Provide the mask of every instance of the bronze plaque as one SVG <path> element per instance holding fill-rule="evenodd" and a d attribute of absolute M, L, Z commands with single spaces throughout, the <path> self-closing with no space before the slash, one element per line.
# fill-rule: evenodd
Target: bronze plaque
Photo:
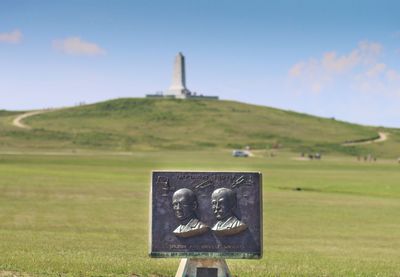
<path fill-rule="evenodd" d="M 150 195 L 151 199 L 150 257 L 215 257 L 238 258 L 261 258 L 262 254 L 262 178 L 261 173 L 255 172 L 188 172 L 154 171 L 152 175 L 152 181 Z"/>

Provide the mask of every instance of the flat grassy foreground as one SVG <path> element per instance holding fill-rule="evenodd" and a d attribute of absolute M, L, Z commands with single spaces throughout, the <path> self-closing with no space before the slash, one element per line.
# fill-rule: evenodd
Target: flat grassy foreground
<path fill-rule="evenodd" d="M 151 259 L 147 256 L 148 234 L 148 195 L 151 169 L 214 170 L 255 170 L 264 173 L 264 257 L 260 260 L 228 260 L 228 264 L 234 276 L 400 276 L 400 165 L 393 161 L 379 160 L 375 163 L 357 162 L 355 158 L 327 157 L 320 161 L 303 161 L 292 159 L 294 155 L 280 153 L 273 159 L 261 152 L 254 158 L 233 158 L 228 151 L 170 152 L 158 152 L 136 153 L 128 155 L 90 153 L 40 154 L 24 153 L 0 154 L 0 276 L 106 276 L 174 276 L 179 263 L 179 259 Z"/>

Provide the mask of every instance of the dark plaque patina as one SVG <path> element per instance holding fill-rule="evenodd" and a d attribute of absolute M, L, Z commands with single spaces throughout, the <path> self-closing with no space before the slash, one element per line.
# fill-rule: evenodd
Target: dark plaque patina
<path fill-rule="evenodd" d="M 262 254 L 262 193 L 261 174 L 254 172 L 186 172 L 154 171 L 152 175 L 151 194 L 151 219 L 150 242 L 150 256 L 155 257 L 215 257 L 238 258 L 260 258 Z"/>

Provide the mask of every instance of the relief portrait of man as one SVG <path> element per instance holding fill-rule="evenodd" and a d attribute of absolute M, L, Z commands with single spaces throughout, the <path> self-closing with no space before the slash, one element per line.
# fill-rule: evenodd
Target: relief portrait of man
<path fill-rule="evenodd" d="M 247 229 L 247 225 L 241 221 L 234 215 L 233 211 L 237 204 L 236 193 L 230 189 L 226 188 L 218 188 L 212 193 L 211 198 L 212 209 L 215 216 L 218 221 L 212 228 L 212 229 L 217 235 L 224 236 L 234 235 L 238 234 Z"/>
<path fill-rule="evenodd" d="M 173 232 L 176 236 L 186 238 L 200 235 L 208 231 L 209 227 L 198 219 L 195 212 L 198 206 L 198 204 L 195 193 L 191 189 L 183 188 L 178 190 L 173 194 L 172 201 L 172 206 L 176 217 L 180 223 L 180 224 Z"/>

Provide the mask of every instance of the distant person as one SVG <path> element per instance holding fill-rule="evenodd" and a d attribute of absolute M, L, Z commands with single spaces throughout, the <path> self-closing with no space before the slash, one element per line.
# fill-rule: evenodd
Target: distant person
<path fill-rule="evenodd" d="M 241 221 L 234 215 L 233 211 L 237 204 L 236 193 L 230 189 L 226 188 L 220 188 L 215 190 L 212 194 L 211 199 L 212 208 L 215 216 L 218 221 L 211 229 L 218 235 L 225 236 L 238 234 L 247 229 L 247 225 Z"/>
<path fill-rule="evenodd" d="M 208 231 L 209 227 L 198 219 L 195 212 L 198 206 L 195 194 L 191 189 L 183 188 L 178 190 L 173 194 L 172 201 L 172 206 L 175 213 L 176 218 L 180 221 L 180 224 L 173 232 L 176 236 L 181 237 L 191 237 L 200 235 Z"/>

